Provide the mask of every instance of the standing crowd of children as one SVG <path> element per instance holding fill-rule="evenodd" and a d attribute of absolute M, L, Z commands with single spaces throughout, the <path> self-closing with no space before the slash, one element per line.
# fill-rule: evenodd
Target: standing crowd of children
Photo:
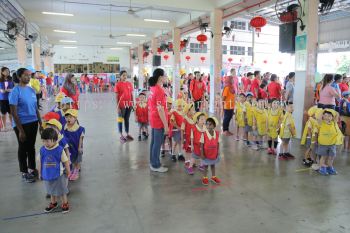
<path fill-rule="evenodd" d="M 60 93 L 56 96 L 55 101 L 56 105 L 47 113 L 43 117 L 43 132 L 41 133 L 41 137 L 43 144 L 37 159 L 38 163 L 38 174 L 39 179 L 43 180 L 46 188 L 47 197 L 50 197 L 50 204 L 45 208 L 45 212 L 51 212 L 57 208 L 58 208 L 58 198 L 60 198 L 62 202 L 61 207 L 63 213 L 69 212 L 69 205 L 67 195 L 69 192 L 68 187 L 68 183 L 79 179 L 83 154 L 83 141 L 85 133 L 85 128 L 79 125 L 78 116 L 78 110 L 72 108 L 73 100 L 69 97 L 64 96 L 64 94 Z"/>

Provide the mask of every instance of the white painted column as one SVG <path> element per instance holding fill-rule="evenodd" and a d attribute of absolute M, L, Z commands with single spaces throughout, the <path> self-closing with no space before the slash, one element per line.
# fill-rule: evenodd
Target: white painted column
<path fill-rule="evenodd" d="M 26 63 L 27 58 L 26 53 L 26 45 L 25 40 L 23 36 L 18 36 L 16 40 L 17 58 L 19 66 L 20 67 L 26 67 L 27 64 Z"/>
<path fill-rule="evenodd" d="M 313 105 L 315 80 L 313 79 L 316 72 L 317 60 L 317 52 L 318 34 L 319 26 L 318 5 L 318 1 L 312 1 L 302 0 L 302 6 L 305 6 L 305 17 L 302 18 L 306 27 L 303 32 L 300 29 L 300 22 L 298 22 L 298 31 L 296 40 L 295 65 L 296 74 L 295 79 L 294 100 L 294 113 L 293 115 L 295 119 L 297 136 L 299 139 L 302 134 L 304 118 L 304 112 Z"/>
<path fill-rule="evenodd" d="M 213 32 L 214 36 L 211 40 L 210 53 L 210 93 L 209 112 L 214 114 L 215 110 L 215 97 L 217 94 L 221 95 L 221 81 L 222 59 L 222 39 L 223 11 L 220 9 L 214 9 L 210 16 L 210 27 Z"/>
<path fill-rule="evenodd" d="M 54 67 L 52 61 L 53 60 L 52 57 L 48 56 L 45 56 L 44 59 L 44 70 L 47 72 L 54 72 Z"/>
<path fill-rule="evenodd" d="M 41 70 L 41 66 L 40 51 L 40 47 L 38 45 L 34 44 L 32 44 L 32 65 L 35 70 Z"/>
<path fill-rule="evenodd" d="M 181 29 L 179 28 L 174 28 L 173 33 L 173 49 L 174 53 L 173 66 L 173 77 L 172 81 L 173 91 L 173 99 L 177 99 L 176 98 L 180 90 L 180 49 L 181 33 Z"/>
<path fill-rule="evenodd" d="M 138 47 L 138 66 L 139 70 L 138 79 L 139 89 L 143 89 L 144 76 L 143 75 L 143 69 L 144 65 L 143 60 L 143 46 L 141 43 Z"/>

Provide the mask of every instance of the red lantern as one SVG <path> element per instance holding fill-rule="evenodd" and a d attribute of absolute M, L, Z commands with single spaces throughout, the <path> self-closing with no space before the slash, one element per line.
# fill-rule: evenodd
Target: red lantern
<path fill-rule="evenodd" d="M 146 51 L 144 51 L 143 56 L 143 58 L 145 58 L 149 56 L 149 53 Z"/>
<path fill-rule="evenodd" d="M 184 41 L 180 41 L 180 51 L 181 51 L 185 48 L 186 42 L 187 41 L 182 40 Z"/>
<path fill-rule="evenodd" d="M 250 25 L 256 29 L 254 30 L 258 33 L 257 34 L 259 38 L 259 33 L 261 32 L 261 28 L 265 26 L 267 22 L 266 19 L 261 16 L 257 16 L 253 18 L 252 18 L 250 22 Z"/>
<path fill-rule="evenodd" d="M 229 63 L 230 63 L 234 60 L 232 58 L 228 58 Z"/>
<path fill-rule="evenodd" d="M 263 62 L 264 64 L 268 64 L 266 63 L 269 61 L 265 60 Z"/>
<path fill-rule="evenodd" d="M 201 59 L 200 60 L 203 62 L 207 59 L 203 56 L 199 58 Z"/>
<path fill-rule="evenodd" d="M 188 62 L 191 58 L 188 54 L 185 58 Z"/>
<path fill-rule="evenodd" d="M 161 48 L 157 48 L 157 51 L 159 55 L 163 52 Z"/>
<path fill-rule="evenodd" d="M 197 41 L 200 42 L 201 45 L 203 45 L 205 41 L 206 43 L 207 40 L 207 36 L 205 34 L 201 34 L 197 36 Z"/>
<path fill-rule="evenodd" d="M 168 43 L 168 47 L 171 51 L 173 48 L 173 43 L 171 42 Z"/>
<path fill-rule="evenodd" d="M 167 61 L 169 57 L 168 55 L 164 55 L 163 58 Z"/>

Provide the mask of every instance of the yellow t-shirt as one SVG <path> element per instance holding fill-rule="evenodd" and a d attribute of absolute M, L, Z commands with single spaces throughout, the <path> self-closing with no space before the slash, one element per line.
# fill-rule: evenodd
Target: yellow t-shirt
<path fill-rule="evenodd" d="M 280 137 L 283 138 L 287 139 L 290 138 L 295 137 L 295 135 L 292 135 L 292 133 L 290 129 L 291 126 L 292 130 L 293 128 L 295 133 L 295 124 L 294 119 L 291 113 L 287 112 L 286 112 L 284 116 L 282 121 L 280 133 Z"/>
<path fill-rule="evenodd" d="M 227 110 L 233 110 L 235 105 L 235 94 L 231 92 L 230 93 L 230 89 L 229 87 L 225 87 L 222 94 L 223 97 L 226 97 L 224 103 L 224 109 Z"/>
<path fill-rule="evenodd" d="M 266 135 L 267 131 L 267 124 L 266 126 L 267 120 L 267 113 L 265 109 L 254 108 L 253 114 L 255 119 L 257 130 L 259 135 L 261 136 Z"/>
<path fill-rule="evenodd" d="M 35 90 L 36 94 L 39 94 L 41 89 L 40 85 L 40 81 L 36 79 L 32 78 L 31 78 L 29 83 L 30 87 L 31 87 Z"/>
<path fill-rule="evenodd" d="M 334 122 L 332 122 L 329 124 L 324 121 L 322 121 L 322 122 L 318 127 L 318 144 L 327 146 L 330 145 L 335 145 L 337 144 L 337 140 L 338 134 L 336 126 Z"/>
<path fill-rule="evenodd" d="M 312 117 L 309 117 L 309 118 L 305 125 L 301 141 L 301 145 L 305 145 L 307 137 L 308 137 L 308 132 L 310 129 L 311 133 L 311 142 L 316 142 L 315 134 L 317 130 L 317 124 L 318 124 L 317 120 Z"/>
<path fill-rule="evenodd" d="M 236 102 L 235 109 L 235 117 L 238 127 L 245 127 L 245 122 L 244 115 L 246 111 L 246 109 L 245 104 L 238 102 L 237 104 Z"/>
<path fill-rule="evenodd" d="M 248 126 L 253 126 L 253 116 L 254 108 L 251 103 L 250 104 L 247 100 L 247 102 L 245 102 L 246 115 L 247 123 Z"/>
<path fill-rule="evenodd" d="M 280 127 L 280 125 L 279 124 L 283 114 L 281 110 L 279 109 L 276 110 L 270 109 L 268 111 L 268 136 L 274 139 L 276 139 L 278 136 L 278 131 Z"/>

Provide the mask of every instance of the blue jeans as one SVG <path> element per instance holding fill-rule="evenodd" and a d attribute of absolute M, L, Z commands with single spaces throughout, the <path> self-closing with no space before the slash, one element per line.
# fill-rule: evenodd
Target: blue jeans
<path fill-rule="evenodd" d="M 160 154 L 161 146 L 164 140 L 164 129 L 158 129 L 152 128 L 151 136 L 150 155 L 150 163 L 153 168 L 158 168 L 161 166 L 160 159 Z"/>

